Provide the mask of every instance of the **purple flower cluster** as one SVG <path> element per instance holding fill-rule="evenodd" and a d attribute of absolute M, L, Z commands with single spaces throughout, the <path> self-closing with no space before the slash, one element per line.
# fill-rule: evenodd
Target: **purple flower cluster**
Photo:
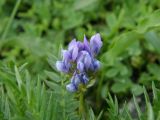
<path fill-rule="evenodd" d="M 77 91 L 80 84 L 84 84 L 85 85 L 88 83 L 89 79 L 88 73 L 90 72 L 94 73 L 95 72 L 99 69 L 100 65 L 100 62 L 95 58 L 96 56 L 99 52 L 101 47 L 102 47 L 102 43 L 101 39 L 100 34 L 97 33 L 91 37 L 90 41 L 89 43 L 87 39 L 84 35 L 84 40 L 83 42 L 77 41 L 75 39 L 70 42 L 68 48 L 68 50 L 62 50 L 62 61 L 57 61 L 56 64 L 57 70 L 61 72 L 68 73 L 72 73 L 72 76 L 71 81 L 66 87 L 67 90 L 71 92 L 73 92 Z"/>

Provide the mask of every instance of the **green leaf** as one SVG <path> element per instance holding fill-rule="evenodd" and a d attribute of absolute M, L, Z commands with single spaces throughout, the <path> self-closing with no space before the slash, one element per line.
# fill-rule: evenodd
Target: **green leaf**
<path fill-rule="evenodd" d="M 116 68 L 112 68 L 106 71 L 106 76 L 111 78 L 116 76 L 119 72 L 120 71 Z"/>
<path fill-rule="evenodd" d="M 25 74 L 26 72 L 25 76 L 26 74 L 26 91 L 28 103 L 32 102 L 31 101 L 31 88 L 32 90 L 31 86 L 32 87 L 31 83 L 31 79 L 28 71 L 26 70 Z"/>
<path fill-rule="evenodd" d="M 47 71 L 45 71 L 46 75 L 52 80 L 56 82 L 60 82 L 61 80 L 60 76 L 53 72 Z"/>
<path fill-rule="evenodd" d="M 60 89 L 61 91 L 61 87 L 57 84 L 53 82 L 49 81 L 46 80 L 45 82 L 47 85 L 48 86 L 53 90 L 55 89 L 57 92 L 61 92 Z"/>
<path fill-rule="evenodd" d="M 159 23 L 160 19 L 160 10 L 156 10 L 158 11 L 150 12 L 152 13 L 145 15 L 147 16 L 142 16 L 142 17 L 139 22 L 138 24 L 137 31 L 137 32 L 141 33 L 145 33 L 147 31 L 156 27 L 160 27 L 160 21 Z"/>
<path fill-rule="evenodd" d="M 139 85 L 136 84 L 132 85 L 132 86 L 131 90 L 133 94 L 137 96 L 137 95 L 141 95 L 143 92 L 143 87 Z"/>
<path fill-rule="evenodd" d="M 67 13 L 66 20 L 65 18 L 63 22 L 62 20 L 63 29 L 67 30 L 70 29 L 74 28 L 75 27 L 79 26 L 83 23 L 84 15 L 80 12 L 76 12 L 70 11 Z"/>
<path fill-rule="evenodd" d="M 144 93 L 146 104 L 150 102 L 150 100 L 147 92 L 145 87 L 143 86 Z"/>
<path fill-rule="evenodd" d="M 129 89 L 127 88 L 130 88 L 132 84 L 130 83 L 132 82 L 127 82 L 127 81 L 124 83 L 118 83 L 118 82 L 113 84 L 111 88 L 111 89 L 114 93 L 125 92 Z"/>
<path fill-rule="evenodd" d="M 95 120 L 95 116 L 93 111 L 91 107 L 89 110 L 89 120 Z"/>
<path fill-rule="evenodd" d="M 147 105 L 147 112 L 148 118 L 147 116 L 148 120 L 154 120 L 154 112 L 152 106 L 150 102 L 148 102 Z"/>
<path fill-rule="evenodd" d="M 84 10 L 90 7 L 93 7 L 97 5 L 98 0 L 86 0 L 88 1 L 84 0 L 76 0 L 74 3 L 74 9 L 77 10 Z"/>
<path fill-rule="evenodd" d="M 123 8 L 120 12 L 118 17 L 116 19 L 115 13 L 111 13 L 106 16 L 107 23 L 110 28 L 111 31 L 109 35 L 109 39 L 111 36 L 111 38 L 118 32 L 118 28 L 119 29 L 123 19 L 124 19 L 124 14 L 125 12 Z"/>
<path fill-rule="evenodd" d="M 133 94 L 133 98 L 134 102 L 137 112 L 139 120 L 141 120 L 142 113 L 140 109 L 136 99 L 134 95 Z"/>
<path fill-rule="evenodd" d="M 106 99 L 108 106 L 109 104 L 108 111 L 110 115 L 108 116 L 110 120 L 117 120 L 119 117 L 119 109 L 118 102 L 116 96 L 114 98 L 114 102 L 113 99 L 110 94 L 109 92 L 108 94 L 108 98 Z"/>
<path fill-rule="evenodd" d="M 157 96 L 157 92 L 154 82 L 152 82 L 152 84 L 153 96 L 153 97 L 156 101 L 158 97 Z"/>
<path fill-rule="evenodd" d="M 100 120 L 103 114 L 103 111 L 101 111 L 98 116 L 96 120 Z"/>
<path fill-rule="evenodd" d="M 22 80 L 18 70 L 17 66 L 15 66 L 15 73 L 17 82 L 20 90 L 21 90 L 22 82 Z"/>
<path fill-rule="evenodd" d="M 145 37 L 148 43 L 150 43 L 154 48 L 156 52 L 160 54 L 160 46 L 159 48 L 160 44 L 160 40 L 159 37 L 154 31 L 150 31 L 150 32 L 145 33 Z"/>
<path fill-rule="evenodd" d="M 6 119 L 10 119 L 11 115 L 10 111 L 8 98 L 6 96 L 5 105 L 5 110 L 4 108 L 5 113 L 4 111 L 5 115 L 4 113 Z"/>
<path fill-rule="evenodd" d="M 159 75 L 160 71 L 160 66 L 156 64 L 149 64 L 148 63 L 147 68 L 149 72 L 149 74 L 150 72 L 155 80 L 159 80 L 160 82 L 160 73 Z"/>
<path fill-rule="evenodd" d="M 116 37 L 113 41 L 110 47 L 111 47 L 108 52 L 103 55 L 104 58 L 105 56 L 105 60 L 109 63 L 107 64 L 113 65 L 116 57 L 123 53 L 123 52 L 135 42 L 137 41 L 140 36 L 138 33 L 134 32 L 126 32 L 128 33 L 124 33 Z"/>
<path fill-rule="evenodd" d="M 125 102 L 124 106 L 124 110 L 126 117 L 127 115 L 127 120 L 133 120 L 130 113 L 129 112 L 128 108 L 127 107 Z"/>
<path fill-rule="evenodd" d="M 116 25 L 117 21 L 117 19 L 114 13 L 109 13 L 111 14 L 107 14 L 106 20 L 108 25 L 111 30 L 112 30 L 115 25 Z"/>
<path fill-rule="evenodd" d="M 52 99 L 53 95 L 51 94 L 49 99 L 48 104 L 46 111 L 47 115 L 46 113 L 46 120 L 50 120 L 52 116 L 53 104 L 52 100 L 54 99 Z"/>

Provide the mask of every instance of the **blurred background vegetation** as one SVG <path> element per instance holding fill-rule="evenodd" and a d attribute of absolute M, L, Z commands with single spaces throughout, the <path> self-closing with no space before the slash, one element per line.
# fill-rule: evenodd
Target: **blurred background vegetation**
<path fill-rule="evenodd" d="M 65 91 L 65 84 L 67 80 L 63 81 L 64 77 L 55 71 L 55 61 L 60 58 L 59 53 L 62 47 L 64 47 L 74 38 L 82 41 L 84 34 L 89 38 L 96 33 L 100 33 L 103 41 L 103 48 L 98 58 L 102 63 L 101 69 L 97 76 L 97 81 L 85 94 L 85 100 L 89 110 L 90 118 L 87 119 L 95 119 L 101 111 L 101 119 L 108 119 L 115 120 L 123 118 L 123 120 L 131 118 L 144 119 L 148 118 L 140 114 L 141 112 L 135 112 L 138 103 L 142 114 L 145 110 L 145 106 L 149 106 L 149 118 L 155 118 L 160 119 L 160 104 L 156 101 L 152 109 L 153 98 L 157 98 L 155 92 L 153 95 L 152 91 L 160 87 L 160 21 L 160 0 L 16 0 L 0 0 L 0 79 L 0 109 L 1 107 L 0 118 L 5 119 L 26 120 L 30 119 L 37 120 L 51 120 L 69 119 L 77 120 L 76 112 L 78 104 L 78 101 L 73 98 L 75 94 L 71 94 Z M 123 104 L 126 104 L 127 108 L 131 115 L 132 116 L 128 117 L 122 112 Z M 144 101 L 144 92 L 151 102 L 151 104 L 146 105 Z M 133 93 L 137 101 L 136 108 L 132 106 L 135 102 L 135 99 L 133 99 Z M 73 102 L 71 106 L 65 106 L 68 102 Z M 45 111 L 45 106 L 48 111 L 57 111 L 53 113 Z M 106 101 L 109 91 L 111 96 Z M 67 100 L 66 102 L 62 103 L 58 100 Z M 45 100 L 42 99 L 43 95 L 47 96 Z M 112 99 L 116 94 L 115 103 Z M 40 107 L 44 101 L 44 108 Z M 67 115 L 72 112 L 76 114 Z M 56 91 L 62 91 L 61 93 L 57 93 Z M 118 109 L 117 103 L 121 107 Z M 63 117 L 59 115 L 63 112 Z M 63 111 L 59 111 L 60 107 Z M 67 110 L 72 107 L 72 110 Z M 36 95 L 42 93 L 37 97 Z M 70 99 L 67 98 L 71 95 Z M 49 101 L 49 106 L 47 101 Z M 40 101 L 37 98 L 41 99 Z"/>

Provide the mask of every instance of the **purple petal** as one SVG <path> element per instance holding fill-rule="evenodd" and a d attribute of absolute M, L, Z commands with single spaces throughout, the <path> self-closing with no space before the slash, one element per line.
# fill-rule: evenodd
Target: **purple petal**
<path fill-rule="evenodd" d="M 78 41 L 77 40 L 77 44 L 79 51 L 82 51 L 84 48 L 84 46 L 82 42 Z"/>
<path fill-rule="evenodd" d="M 85 56 L 85 55 L 90 54 L 88 52 L 83 50 L 84 51 L 79 52 L 78 59 L 78 61 L 83 61 L 83 60 Z"/>
<path fill-rule="evenodd" d="M 93 64 L 94 64 L 94 71 L 97 71 L 100 67 L 100 62 L 97 60 L 95 60 Z"/>
<path fill-rule="evenodd" d="M 89 54 L 90 52 L 90 46 L 88 41 L 85 35 L 84 36 L 84 40 L 83 45 L 84 43 L 84 50 L 86 50 Z"/>
<path fill-rule="evenodd" d="M 77 73 L 74 77 L 74 84 L 78 87 L 81 82 L 80 77 Z"/>
<path fill-rule="evenodd" d="M 95 34 L 95 35 L 91 37 L 90 43 L 92 54 L 96 54 L 95 55 L 99 53 L 100 48 L 102 47 L 102 43 L 101 39 L 100 34 L 96 33 L 98 34 Z"/>
<path fill-rule="evenodd" d="M 62 61 L 57 61 L 56 63 L 56 67 L 58 71 L 67 73 L 69 71 L 69 67 L 66 67 L 65 63 Z"/>
<path fill-rule="evenodd" d="M 76 39 L 73 39 L 69 44 L 68 49 L 70 50 L 74 49 L 72 48 L 78 45 L 77 44 Z"/>
<path fill-rule="evenodd" d="M 80 83 L 80 79 L 77 73 L 76 74 L 72 76 L 71 81 L 72 85 L 73 83 L 77 88 Z"/>
<path fill-rule="evenodd" d="M 75 61 L 78 55 L 78 48 L 79 47 L 75 46 L 72 51 L 72 60 Z"/>
<path fill-rule="evenodd" d="M 75 85 L 71 83 L 67 85 L 66 84 L 66 88 L 69 92 L 73 92 L 77 91 L 77 89 Z"/>
<path fill-rule="evenodd" d="M 86 84 L 87 84 L 89 80 L 84 74 L 83 79 L 83 83 Z"/>
<path fill-rule="evenodd" d="M 63 62 L 62 61 L 58 61 L 57 60 L 56 65 L 57 70 L 62 71 L 62 70 L 64 66 Z"/>
<path fill-rule="evenodd" d="M 82 63 L 84 64 L 84 68 L 88 69 L 89 68 L 92 61 L 92 57 L 90 55 L 87 51 L 81 51 L 78 56 L 77 63 L 81 64 Z M 80 61 L 81 63 L 79 63 Z M 79 67 L 79 66 L 78 65 L 78 67 Z"/>
<path fill-rule="evenodd" d="M 81 82 L 84 84 L 87 84 L 89 80 L 87 76 L 84 74 L 80 74 L 81 78 Z"/>
<path fill-rule="evenodd" d="M 86 54 L 84 60 L 84 64 L 86 69 L 88 69 L 91 63 L 91 56 L 88 54 Z"/>
<path fill-rule="evenodd" d="M 70 52 L 66 50 L 62 50 L 63 61 L 64 60 L 69 61 L 71 58 L 71 56 Z"/>
<path fill-rule="evenodd" d="M 80 72 L 84 72 L 84 65 L 81 61 L 77 63 L 77 68 Z"/>

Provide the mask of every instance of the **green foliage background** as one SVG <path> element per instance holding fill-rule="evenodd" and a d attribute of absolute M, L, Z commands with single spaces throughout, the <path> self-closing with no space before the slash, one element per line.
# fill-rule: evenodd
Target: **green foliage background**
<path fill-rule="evenodd" d="M 160 120 L 160 81 L 160 0 L 0 0 L 0 88 L 0 120 L 76 120 L 83 119 L 78 112 L 80 105 L 77 94 L 69 93 L 65 90 L 65 85 L 69 82 L 68 78 L 56 71 L 55 66 L 55 61 L 60 59 L 60 51 L 62 47 L 66 47 L 69 42 L 74 38 L 78 40 L 83 40 L 84 33 L 89 38 L 97 32 L 101 34 L 103 42 L 102 50 L 98 58 L 102 63 L 101 69 L 97 75 L 97 82 L 84 94 L 85 104 L 86 120 L 130 120 L 134 119 L 145 120 Z"/>

